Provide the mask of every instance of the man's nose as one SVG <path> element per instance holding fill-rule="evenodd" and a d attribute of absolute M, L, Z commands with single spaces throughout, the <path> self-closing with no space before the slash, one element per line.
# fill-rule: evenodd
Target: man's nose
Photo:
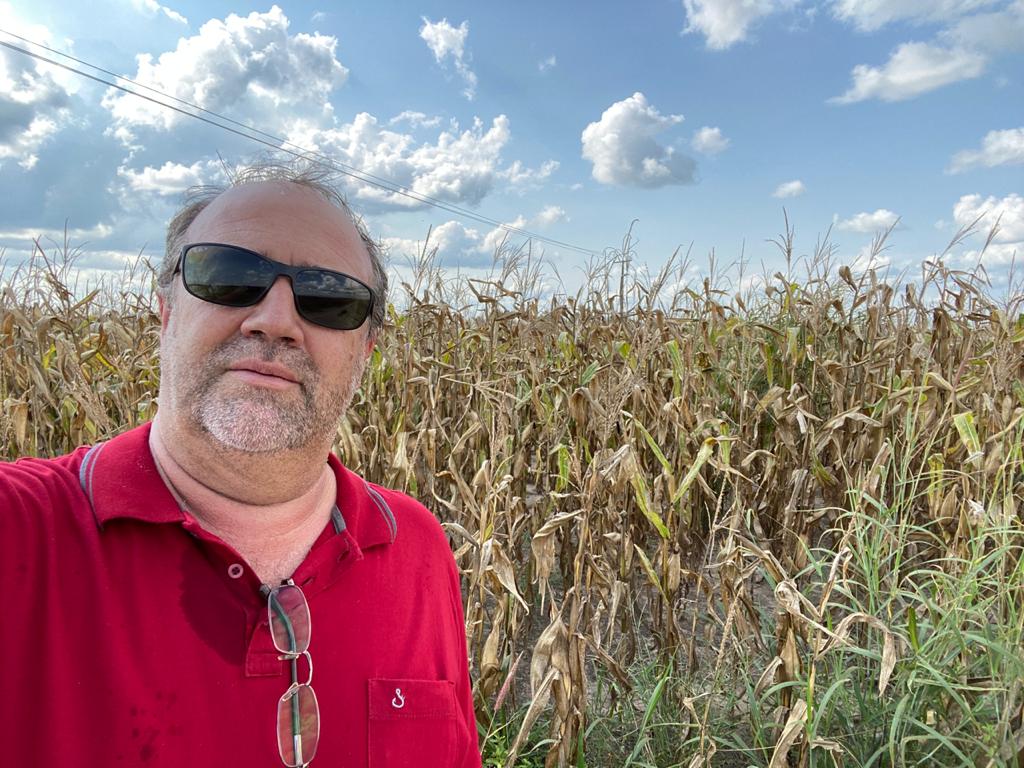
<path fill-rule="evenodd" d="M 282 275 L 277 278 L 268 292 L 259 303 L 250 308 L 239 329 L 245 336 L 264 336 L 269 339 L 280 340 L 300 346 L 304 343 L 303 321 L 296 311 L 292 286 L 289 279 Z"/>

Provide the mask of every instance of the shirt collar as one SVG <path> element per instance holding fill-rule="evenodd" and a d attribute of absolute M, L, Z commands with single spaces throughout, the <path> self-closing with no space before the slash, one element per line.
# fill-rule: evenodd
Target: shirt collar
<path fill-rule="evenodd" d="M 327 461 L 335 473 L 337 484 L 337 492 L 336 503 L 344 521 L 345 527 L 362 550 L 378 545 L 394 543 L 397 534 L 397 523 L 391 508 L 385 498 L 386 491 L 366 481 L 345 467 L 334 454 L 330 454 Z"/>
<path fill-rule="evenodd" d="M 112 520 L 127 519 L 156 524 L 186 522 L 187 515 L 179 506 L 158 471 L 149 448 L 150 423 L 146 423 L 90 448 L 83 459 L 79 473 L 80 481 L 101 530 Z M 362 550 L 379 545 L 393 543 L 398 532 L 395 517 L 386 499 L 387 492 L 367 482 L 345 467 L 332 453 L 327 459 L 337 479 L 336 504 L 342 516 L 344 527 Z"/>
<path fill-rule="evenodd" d="M 184 522 L 186 517 L 159 474 L 148 445 L 151 424 L 148 423 L 123 433 L 110 440 L 93 446 L 86 454 L 80 467 L 79 476 L 82 487 L 91 505 L 98 525 L 101 529 L 111 520 L 123 518 L 152 523 Z"/>

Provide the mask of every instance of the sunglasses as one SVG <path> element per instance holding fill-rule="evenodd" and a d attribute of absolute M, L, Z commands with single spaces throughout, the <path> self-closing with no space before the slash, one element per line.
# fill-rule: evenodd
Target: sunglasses
<path fill-rule="evenodd" d="M 175 273 L 181 272 L 184 286 L 191 295 L 208 302 L 229 307 L 249 307 L 257 304 L 265 297 L 279 276 L 287 276 L 291 283 L 295 306 L 299 315 L 313 324 L 337 330 L 353 330 L 361 326 L 370 314 L 373 306 L 373 292 L 369 286 L 352 276 L 321 268 L 292 266 L 272 260 L 256 252 L 237 246 L 212 243 L 196 243 L 183 246 Z"/>

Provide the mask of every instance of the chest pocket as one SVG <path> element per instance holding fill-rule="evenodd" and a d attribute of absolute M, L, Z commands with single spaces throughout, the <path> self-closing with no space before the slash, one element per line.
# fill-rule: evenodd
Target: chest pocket
<path fill-rule="evenodd" d="M 451 764 L 456 737 L 456 703 L 454 683 L 444 680 L 370 679 L 369 684 L 369 768 L 444 768 Z"/>

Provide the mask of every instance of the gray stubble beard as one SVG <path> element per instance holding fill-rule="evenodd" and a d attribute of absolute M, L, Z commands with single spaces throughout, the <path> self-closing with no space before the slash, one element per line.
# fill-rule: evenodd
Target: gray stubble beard
<path fill-rule="evenodd" d="M 184 387 L 192 423 L 226 448 L 245 453 L 269 453 L 302 448 L 314 443 L 329 441 L 348 407 L 362 377 L 366 360 L 355 360 L 352 378 L 333 390 L 323 392 L 321 372 L 304 352 L 279 345 L 251 341 L 237 337 L 217 347 L 197 370 L 184 373 Z M 284 393 L 244 386 L 231 387 L 225 378 L 228 364 L 242 357 L 253 357 L 286 365 L 297 374 L 301 382 L 299 393 Z"/>

